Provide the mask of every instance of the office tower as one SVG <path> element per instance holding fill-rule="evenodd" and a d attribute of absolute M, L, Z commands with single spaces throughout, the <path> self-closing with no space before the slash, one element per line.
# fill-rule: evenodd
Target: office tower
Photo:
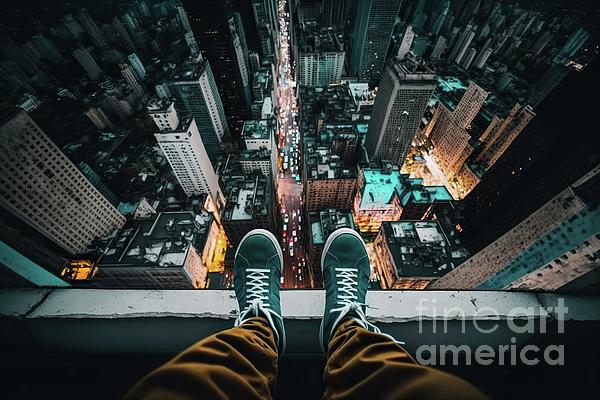
<path fill-rule="evenodd" d="M 234 69 L 237 83 L 240 89 L 242 101 L 243 100 L 247 110 L 250 109 L 252 101 L 250 76 L 249 71 L 248 49 L 246 44 L 244 31 L 240 14 L 236 12 L 230 15 L 228 19 L 228 24 L 230 32 L 231 44 L 234 55 Z"/>
<path fill-rule="evenodd" d="M 548 31 L 544 31 L 533 44 L 530 50 L 533 55 L 537 56 L 541 55 L 540 54 L 552 40 L 552 34 Z"/>
<path fill-rule="evenodd" d="M 432 287 L 438 289 L 446 289 L 450 288 L 496 290 L 506 289 L 525 290 L 558 290 L 578 279 L 600 266 L 597 259 L 597 254 L 600 247 L 600 210 L 597 201 L 600 196 L 600 164 L 560 192 L 518 224 L 443 278 L 434 283 Z"/>
<path fill-rule="evenodd" d="M 101 130 L 108 129 L 114 129 L 114 125 L 104 111 L 99 107 L 89 107 L 84 113 L 96 127 Z"/>
<path fill-rule="evenodd" d="M 269 0 L 252 0 L 251 3 L 261 46 L 262 56 L 267 58 L 273 56 L 278 57 L 278 23 L 276 7 L 276 2 Z"/>
<path fill-rule="evenodd" d="M 157 213 L 145 218 L 134 219 L 102 246 L 107 249 L 96 262 L 98 270 L 92 281 L 94 286 L 104 288 L 125 287 L 129 288 L 174 289 L 203 289 L 209 286 L 209 273 L 212 263 L 211 259 L 219 229 L 212 213 L 203 210 L 200 214 L 189 211 L 167 212 Z M 129 245 L 123 247 L 124 242 Z"/>
<path fill-rule="evenodd" d="M 456 236 L 447 235 L 438 221 L 417 221 L 404 219 L 399 221 L 384 221 L 373 245 L 373 266 L 378 276 L 383 289 L 407 290 L 422 290 L 431 285 L 457 267 L 468 257 L 468 252 L 460 243 Z"/>
<path fill-rule="evenodd" d="M 454 110 L 452 116 L 454 122 L 462 128 L 468 129 L 489 95 L 489 93 L 474 82 L 470 81 L 469 85 L 458 104 Z"/>
<path fill-rule="evenodd" d="M 377 83 L 382 76 L 394 26 L 402 1 L 398 0 L 358 0 L 357 9 L 351 41 L 351 47 L 349 58 L 350 73 L 356 75 L 362 80 L 373 84 Z"/>
<path fill-rule="evenodd" d="M 345 23 L 346 15 L 346 0 L 321 0 L 321 26 L 326 27 L 343 27 Z"/>
<path fill-rule="evenodd" d="M 120 71 L 122 75 L 127 83 L 133 90 L 135 94 L 138 99 L 142 99 L 146 96 L 145 91 L 138 81 L 134 73 L 132 68 L 126 63 L 120 63 L 119 65 Z"/>
<path fill-rule="evenodd" d="M 300 86 L 326 86 L 332 83 L 338 83 L 342 75 L 344 62 L 345 53 L 342 46 L 337 37 L 336 31 L 330 30 L 324 32 L 303 30 L 298 36 L 298 51 L 299 65 L 297 73 Z"/>
<path fill-rule="evenodd" d="M 278 231 L 276 220 L 277 211 L 275 193 L 270 177 L 263 175 L 248 175 L 225 172 L 220 176 L 227 205 L 221 211 L 221 221 L 229 242 L 233 248 L 237 247 L 244 236 L 253 229 L 264 229 L 274 232 Z"/>
<path fill-rule="evenodd" d="M 452 115 L 443 104 L 438 104 L 438 110 L 439 116 L 433 129 L 430 135 L 430 139 L 434 147 L 431 154 L 438 160 L 438 164 L 445 176 L 449 179 L 457 175 L 461 167 L 471 153 L 472 149 L 469 144 L 470 136 L 464 127 L 460 126 L 452 117 Z"/>
<path fill-rule="evenodd" d="M 445 37 L 441 35 L 436 39 L 436 40 L 432 51 L 430 57 L 431 60 L 438 60 L 445 51 L 447 47 L 447 42 Z"/>
<path fill-rule="evenodd" d="M 195 57 L 199 56 L 201 57 L 199 46 L 192 31 L 189 31 L 184 34 L 185 41 L 189 48 L 191 57 Z"/>
<path fill-rule="evenodd" d="M 481 148 L 477 157 L 477 162 L 481 164 L 487 169 L 491 168 L 493 165 L 502 155 L 514 140 L 523 130 L 527 125 L 536 115 L 530 105 L 521 106 L 518 102 L 511 110 L 506 118 L 492 129 L 486 130 L 480 139 L 483 143 Z"/>
<path fill-rule="evenodd" d="M 492 48 L 488 47 L 484 47 L 479 53 L 473 62 L 472 67 L 475 68 L 482 69 L 485 64 L 491 55 L 493 51 Z"/>
<path fill-rule="evenodd" d="M 6 37 L 1 39 L 0 40 L 0 48 L 5 57 L 10 60 L 16 63 L 28 76 L 32 77 L 39 73 L 39 69 L 32 59 L 30 58 L 16 45 L 12 39 Z"/>
<path fill-rule="evenodd" d="M 221 147 L 222 138 L 229 135 L 229 130 L 220 96 L 208 61 L 190 61 L 183 66 L 166 82 L 170 93 L 175 99 L 176 108 L 181 112 L 185 112 L 192 116 L 195 120 L 207 152 L 211 160 L 216 160 L 222 152 Z"/>
<path fill-rule="evenodd" d="M 258 53 L 251 51 L 249 53 L 249 60 L 250 68 L 252 75 L 260 68 L 260 58 Z"/>
<path fill-rule="evenodd" d="M 373 160 L 389 160 L 400 166 L 403 164 L 419 126 L 428 103 L 437 86 L 436 74 L 424 65 L 408 58 L 403 63 L 391 59 L 384 73 L 374 105 L 365 144 L 368 155 Z"/>
<path fill-rule="evenodd" d="M 178 4 L 176 7 L 178 19 L 181 25 L 184 32 L 184 33 L 193 31 L 192 30 L 192 29 L 187 16 L 187 13 L 184 8 L 182 4 Z"/>
<path fill-rule="evenodd" d="M 114 27 L 117 38 L 120 43 L 127 51 L 132 52 L 136 52 L 136 47 L 132 38 L 127 30 L 121 21 L 118 17 L 114 17 L 112 21 L 112 26 Z"/>
<path fill-rule="evenodd" d="M 571 58 L 575 55 L 587 40 L 589 38 L 589 34 L 584 28 L 579 28 L 570 35 L 567 41 L 564 45 L 559 52 L 558 57 Z"/>
<path fill-rule="evenodd" d="M 219 187 L 218 178 L 211 163 L 199 132 L 195 119 L 191 117 L 184 117 L 180 118 L 172 101 L 161 99 L 152 99 L 147 106 L 149 114 L 153 119 L 159 129 L 155 136 L 177 179 L 187 196 L 191 196 L 199 194 L 209 194 L 212 198 L 214 204 L 219 208 L 223 203 L 223 196 Z"/>
<path fill-rule="evenodd" d="M 62 17 L 62 24 L 74 39 L 78 39 L 84 31 L 80 24 L 76 21 L 72 15 L 73 14 L 67 14 Z"/>
<path fill-rule="evenodd" d="M 435 19 L 431 28 L 431 33 L 435 35 L 439 35 L 448 16 L 449 11 L 450 3 L 449 1 L 444 1 L 442 7 L 439 9 L 443 10 Z"/>
<path fill-rule="evenodd" d="M 28 41 L 29 45 L 40 57 L 45 59 L 56 65 L 59 65 L 64 62 L 64 58 L 54 43 L 42 34 L 37 34 Z"/>
<path fill-rule="evenodd" d="M 397 53 L 397 60 L 403 60 L 408 52 L 410 51 L 415 35 L 415 34 L 412 28 L 412 25 L 408 25 L 406 28 Z"/>
<path fill-rule="evenodd" d="M 411 52 L 414 56 L 418 57 L 422 57 L 423 55 L 427 50 L 430 46 L 430 42 L 428 36 L 420 35 L 415 35 L 412 45 Z"/>
<path fill-rule="evenodd" d="M 465 69 L 466 70 L 468 70 L 476 56 L 477 52 L 474 48 L 469 48 L 467 52 L 460 62 L 461 67 Z"/>
<path fill-rule="evenodd" d="M 133 53 L 128 55 L 128 60 L 136 75 L 138 79 L 143 80 L 146 76 L 146 71 L 141 61 L 137 55 L 136 53 Z"/>
<path fill-rule="evenodd" d="M 106 47 L 106 42 L 103 37 L 98 27 L 85 8 L 82 8 L 78 15 L 78 19 L 81 25 L 84 30 L 88 35 L 92 43 L 96 48 L 100 49 Z"/>
<path fill-rule="evenodd" d="M 471 25 L 467 25 L 463 30 L 453 47 L 449 57 L 450 60 L 455 62 L 455 63 L 459 64 L 467 52 L 470 44 L 473 39 L 475 32 Z"/>
<path fill-rule="evenodd" d="M 87 49 L 83 47 L 80 47 L 74 50 L 73 50 L 72 54 L 75 59 L 81 66 L 86 72 L 89 77 L 93 80 L 97 80 L 103 73 L 103 72 Z"/>
<path fill-rule="evenodd" d="M 12 213 L 70 253 L 75 254 L 83 252 L 94 239 L 107 235 L 124 224 L 125 219 L 100 193 L 83 175 L 25 112 L 21 111 L 6 115 L 0 128 L 0 160 L 0 203 Z"/>
<path fill-rule="evenodd" d="M 332 146 L 329 144 L 310 143 L 305 146 L 304 155 L 304 171 L 303 175 L 304 183 L 304 204 L 307 211 L 316 211 L 330 208 L 337 209 L 347 210 L 351 208 L 357 181 L 357 173 L 356 166 L 346 166 L 340 156 L 332 153 Z"/>
<path fill-rule="evenodd" d="M 571 72 L 576 69 L 575 65 L 566 59 L 564 58 L 556 57 L 549 68 L 535 84 L 533 85 L 529 99 L 529 104 L 536 109 L 544 100 L 569 74 Z"/>

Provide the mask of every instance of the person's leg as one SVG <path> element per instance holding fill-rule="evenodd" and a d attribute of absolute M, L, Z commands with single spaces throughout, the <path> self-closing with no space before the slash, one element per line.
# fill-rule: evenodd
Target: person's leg
<path fill-rule="evenodd" d="M 263 399 L 271 397 L 270 390 L 276 378 L 278 354 L 283 353 L 285 346 L 285 333 L 280 309 L 279 284 L 283 260 L 282 251 L 276 239 L 270 232 L 263 230 L 253 230 L 243 238 L 236 253 L 234 265 L 234 286 L 240 310 L 235 327 L 205 338 L 144 378 L 127 393 L 125 399 Z"/>
<path fill-rule="evenodd" d="M 328 238 L 323 251 L 322 263 L 326 297 L 325 312 L 321 327 L 321 343 L 328 356 L 324 377 L 325 390 L 324 399 L 482 399 L 486 398 L 481 392 L 465 381 L 446 373 L 417 364 L 414 360 L 391 336 L 380 333 L 379 329 L 365 319 L 365 302 L 370 272 L 369 260 L 364 243 L 357 233 L 349 229 L 339 229 Z"/>

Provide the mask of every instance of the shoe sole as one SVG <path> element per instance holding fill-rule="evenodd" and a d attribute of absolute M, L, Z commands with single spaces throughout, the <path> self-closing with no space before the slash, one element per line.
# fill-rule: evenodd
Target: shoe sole
<path fill-rule="evenodd" d="M 280 260 L 280 264 L 279 271 L 281 275 L 283 264 L 284 263 L 282 250 L 280 245 L 277 239 L 270 231 L 263 229 L 254 229 L 247 233 L 242 239 L 239 244 L 235 254 L 234 259 L 237 258 L 239 250 L 245 240 L 251 236 L 255 235 L 260 234 L 267 237 L 273 244 L 277 251 Z"/>
<path fill-rule="evenodd" d="M 326 242 L 323 249 L 321 260 L 321 264 L 322 270 L 324 267 L 324 260 L 328 252 L 331 245 L 335 239 L 344 234 L 350 234 L 359 239 L 365 248 L 366 252 L 366 245 L 364 241 L 360 235 L 354 230 L 349 228 L 341 228 L 331 233 Z"/>

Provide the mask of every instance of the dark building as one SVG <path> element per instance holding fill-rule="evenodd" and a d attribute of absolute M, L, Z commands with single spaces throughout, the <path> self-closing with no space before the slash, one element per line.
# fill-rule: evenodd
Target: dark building
<path fill-rule="evenodd" d="M 517 138 L 493 167 L 488 171 L 479 184 L 464 200 L 465 219 L 463 223 L 464 232 L 468 247 L 474 252 L 480 250 L 523 220 L 566 187 L 582 176 L 600 161 L 600 156 L 598 140 L 595 134 L 597 128 L 595 119 L 590 117 L 595 114 L 597 105 L 584 94 L 592 95 L 594 87 L 598 87 L 599 63 L 597 59 L 580 73 L 572 74 L 557 87 L 535 111 L 537 115 Z"/>

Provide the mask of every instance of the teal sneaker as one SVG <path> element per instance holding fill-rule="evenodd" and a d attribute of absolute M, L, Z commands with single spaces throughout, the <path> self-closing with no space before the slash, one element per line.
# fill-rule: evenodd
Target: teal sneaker
<path fill-rule="evenodd" d="M 324 246 L 321 261 L 326 297 L 324 314 L 320 329 L 320 341 L 322 349 L 326 353 L 329 342 L 339 324 L 346 318 L 353 318 L 360 325 L 370 331 L 380 333 L 378 328 L 366 320 L 365 311 L 365 302 L 370 276 L 370 265 L 365 243 L 357 232 L 348 228 L 341 228 L 330 234 Z"/>
<path fill-rule="evenodd" d="M 281 248 L 276 238 L 271 232 L 261 229 L 255 229 L 246 234 L 241 241 L 235 255 L 233 273 L 233 283 L 240 311 L 235 323 L 235 327 L 240 325 L 250 318 L 261 316 L 267 319 L 275 335 L 279 355 L 285 351 L 285 333 L 280 304 L 280 278 L 283 265 L 283 256 Z"/>

